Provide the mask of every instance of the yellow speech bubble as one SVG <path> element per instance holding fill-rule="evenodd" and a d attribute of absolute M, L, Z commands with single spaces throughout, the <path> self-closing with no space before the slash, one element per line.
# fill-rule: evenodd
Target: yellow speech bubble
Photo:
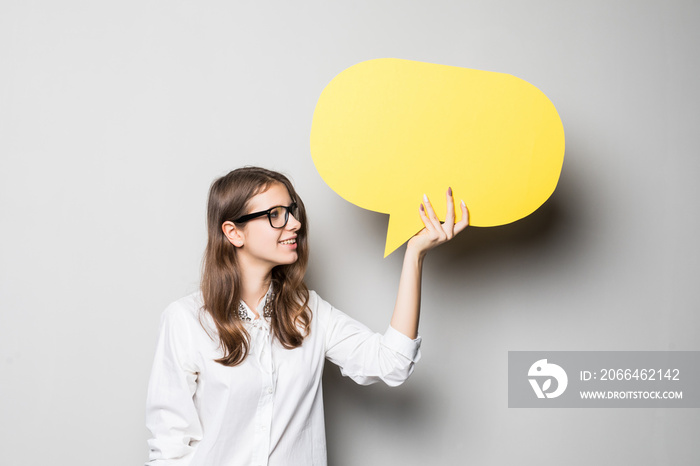
<path fill-rule="evenodd" d="M 396 59 L 377 59 L 359 63 L 341 72 L 324 88 L 314 111 L 310 140 L 311 152 L 315 166 L 326 183 L 343 198 L 360 207 L 390 215 L 385 250 L 385 258 L 423 227 L 418 212 L 419 203 L 425 192 L 443 221 L 446 204 L 445 192 L 450 186 L 458 199 L 464 199 L 469 209 L 471 226 L 495 226 L 511 223 L 532 213 L 548 199 L 557 185 L 563 161 L 565 144 L 563 125 L 553 104 L 540 90 L 523 80 L 508 74 Z"/>

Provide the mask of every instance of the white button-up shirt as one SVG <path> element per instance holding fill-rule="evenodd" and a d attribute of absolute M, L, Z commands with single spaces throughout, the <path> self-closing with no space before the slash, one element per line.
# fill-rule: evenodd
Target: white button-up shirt
<path fill-rule="evenodd" d="M 196 293 L 172 303 L 162 314 L 161 330 L 150 380 L 147 401 L 147 425 L 153 436 L 150 441 L 150 466 L 240 466 L 244 465 L 285 466 L 326 465 L 326 446 L 321 379 L 325 358 L 340 366 L 342 374 L 361 384 L 370 384 L 381 380 L 391 386 L 399 385 L 411 374 L 414 364 L 420 357 L 420 336 L 414 341 L 391 327 L 383 335 L 377 334 L 324 301 L 312 290 L 309 304 L 313 317 L 309 334 L 299 348 L 286 349 L 272 336 L 268 319 L 258 318 L 246 307 L 251 321 L 244 323 L 250 334 L 250 353 L 239 366 L 230 367 L 214 362 L 223 355 L 212 319 L 202 308 L 202 293 Z M 264 299 L 257 310 L 263 316 Z"/>

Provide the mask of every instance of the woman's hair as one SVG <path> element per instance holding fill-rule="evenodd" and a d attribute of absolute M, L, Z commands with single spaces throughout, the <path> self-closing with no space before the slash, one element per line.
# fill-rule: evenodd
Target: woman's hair
<path fill-rule="evenodd" d="M 205 310 L 211 315 L 216 326 L 224 356 L 216 361 L 226 366 L 235 366 L 243 362 L 249 351 L 249 336 L 238 314 L 242 276 L 236 248 L 223 233 L 222 224 L 247 214 L 248 203 L 252 197 L 267 190 L 272 185 L 278 183 L 286 187 L 293 202 L 297 203 L 299 213 L 295 216 L 301 225 L 296 233 L 297 253 L 298 257 L 295 263 L 275 266 L 272 270 L 272 285 L 274 293 L 271 326 L 275 336 L 285 348 L 291 349 L 300 346 L 308 333 L 312 315 L 308 306 L 309 292 L 303 280 L 308 262 L 308 227 L 304 205 L 288 178 L 280 173 L 257 167 L 246 167 L 234 170 L 213 182 L 210 188 L 207 209 L 208 240 L 204 256 L 201 284 Z"/>

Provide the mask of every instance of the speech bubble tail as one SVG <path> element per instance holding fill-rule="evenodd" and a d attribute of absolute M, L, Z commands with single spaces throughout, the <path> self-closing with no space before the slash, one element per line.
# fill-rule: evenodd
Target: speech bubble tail
<path fill-rule="evenodd" d="M 384 259 L 401 246 L 414 235 L 420 231 L 423 227 L 417 212 L 412 212 L 411 214 L 399 213 L 390 214 L 385 247 Z"/>

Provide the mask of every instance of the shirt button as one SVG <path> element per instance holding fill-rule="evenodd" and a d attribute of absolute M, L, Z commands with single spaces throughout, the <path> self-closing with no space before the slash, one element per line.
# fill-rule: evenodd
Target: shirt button
<path fill-rule="evenodd" d="M 273 388 L 271 387 L 270 387 L 267 389 L 267 393 L 270 394 L 274 393 L 273 392 Z"/>

